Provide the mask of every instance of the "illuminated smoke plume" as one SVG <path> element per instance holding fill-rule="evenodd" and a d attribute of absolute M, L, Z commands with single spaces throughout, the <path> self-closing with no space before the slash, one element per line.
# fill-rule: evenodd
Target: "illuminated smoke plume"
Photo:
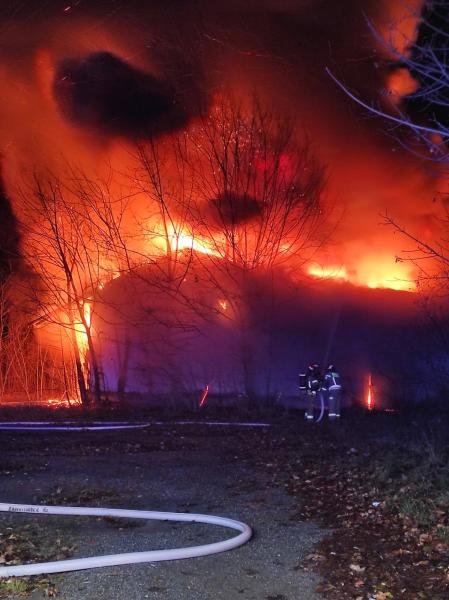
<path fill-rule="evenodd" d="M 54 92 L 59 108 L 64 116 L 75 124 L 106 135 L 127 137 L 132 139 L 147 138 L 185 125 L 187 117 L 183 110 L 176 101 L 174 92 L 165 82 L 130 65 L 120 58 L 108 52 L 96 52 L 81 60 L 70 58 L 62 60 L 57 66 L 54 84 Z"/>
<path fill-rule="evenodd" d="M 337 88 L 325 74 L 325 66 L 334 66 L 339 77 L 366 98 L 377 98 L 385 82 L 387 61 L 369 31 L 364 14 L 370 16 L 382 32 L 398 23 L 401 29 L 405 3 L 392 0 L 347 0 L 343 5 L 332 0 L 232 1 L 221 5 L 204 0 L 195 3 L 137 2 L 112 3 L 108 1 L 72 3 L 68 12 L 58 1 L 29 1 L 15 11 L 13 19 L 5 6 L 0 8 L 0 46 L 2 50 L 0 120 L 0 150 L 5 154 L 5 187 L 17 213 L 21 207 L 15 191 L 20 175 L 35 168 L 60 173 L 59 161 L 78 166 L 88 177 L 102 179 L 109 167 L 122 173 L 129 172 L 129 147 L 126 142 L 162 134 L 175 128 L 194 127 L 198 95 L 204 109 L 216 89 L 224 87 L 244 102 L 256 91 L 262 101 L 293 118 L 301 131 L 304 126 L 321 161 L 328 166 L 329 179 L 326 210 L 333 208 L 340 220 L 331 244 L 316 254 L 317 270 L 346 273 L 350 282 L 371 286 L 410 275 L 411 265 L 394 261 L 404 246 L 389 228 L 379 228 L 380 214 L 387 209 L 399 222 L 425 241 L 436 237 L 438 202 L 433 202 L 438 182 L 430 180 L 421 164 L 382 133 L 382 124 L 366 117 Z M 258 198 L 241 203 L 239 217 L 256 216 Z M 184 22 L 184 37 L 177 35 Z M 415 7 L 422 0 L 410 0 Z"/>
<path fill-rule="evenodd" d="M 364 12 L 382 29 L 386 22 L 400 23 L 404 3 L 396 0 L 267 0 L 232 0 L 222 3 L 198 0 L 194 3 L 172 1 L 84 2 L 71 4 L 67 12 L 58 0 L 29 0 L 11 16 L 5 6 L 0 7 L 0 47 L 3 55 L 0 70 L 0 151 L 4 153 L 6 189 L 18 216 L 21 211 L 21 198 L 16 189 L 22 177 L 48 169 L 64 182 L 68 165 L 78 168 L 89 180 L 104 182 L 111 171 L 124 176 L 117 186 L 106 190 L 106 197 L 122 194 L 133 198 L 136 217 L 156 212 L 146 198 L 127 187 L 136 169 L 129 157 L 135 149 L 130 142 L 156 136 L 164 144 L 164 133 L 183 128 L 188 137 L 196 126 L 197 100 L 204 110 L 217 89 L 228 91 L 244 103 L 256 93 L 262 102 L 294 120 L 300 131 L 306 131 L 320 160 L 330 167 L 325 212 L 341 217 L 331 242 L 316 251 L 315 273 L 363 286 L 404 288 L 403 279 L 410 275 L 410 264 L 395 261 L 395 254 L 401 254 L 402 244 L 390 229 L 379 227 L 379 214 L 387 210 L 420 238 L 431 239 L 435 233 L 436 214 L 433 190 L 438 182 L 430 180 L 419 161 L 404 152 L 395 141 L 384 135 L 382 124 L 370 119 L 343 95 L 325 73 L 325 67 L 330 65 L 345 82 L 363 96 L 377 99 L 386 79 L 388 62 L 368 29 Z M 307 334 L 294 339 L 310 339 L 316 346 L 315 355 L 326 342 L 327 323 L 323 316 L 330 313 L 337 295 L 353 293 L 345 283 L 328 288 L 311 279 L 307 294 L 301 294 L 281 328 L 272 327 L 279 337 L 279 352 L 288 350 L 295 364 L 286 364 L 286 374 L 297 373 L 297 357 L 290 352 L 292 323 L 299 319 Z M 264 201 L 256 195 L 214 193 L 209 196 L 210 216 L 226 224 L 232 221 L 245 225 L 258 217 Z M 384 314 L 391 314 L 392 293 L 358 290 L 354 293 L 360 312 L 359 323 L 365 324 L 373 303 Z M 202 238 L 195 240 L 183 231 L 176 231 L 172 223 L 167 235 L 174 249 L 191 248 L 217 262 L 214 249 Z M 378 331 L 371 323 L 345 347 L 349 363 Z M 224 322 L 229 300 L 219 290 L 216 312 Z M 182 42 L 176 32 L 185 18 L 190 33 Z M 203 49 L 192 61 L 184 46 L 187 39 L 192 49 Z M 347 312 L 346 331 L 354 330 L 352 311 Z M 13 229 L 1 222 L 2 238 Z M 302 267 L 291 271 L 304 281 Z M 114 270 L 113 285 L 122 286 Z M 392 326 L 390 334 L 403 343 Z M 149 238 L 158 229 L 151 224 Z M 185 354 L 194 355 L 186 343 Z M 323 335 L 316 336 L 318 322 Z M 211 359 L 210 345 L 204 352 Z M 15 248 L 14 234 L 9 247 Z"/>

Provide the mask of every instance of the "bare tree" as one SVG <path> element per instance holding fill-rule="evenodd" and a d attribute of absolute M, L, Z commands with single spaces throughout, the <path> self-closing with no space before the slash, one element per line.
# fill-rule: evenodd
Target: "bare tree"
<path fill-rule="evenodd" d="M 311 248 L 318 243 L 317 230 L 323 223 L 320 199 L 325 180 L 323 169 L 314 155 L 310 141 L 298 132 L 288 118 L 264 109 L 256 99 L 247 107 L 232 100 L 222 98 L 209 115 L 203 117 L 200 123 L 177 140 L 180 162 L 188 171 L 188 179 L 193 181 L 188 210 L 191 226 L 197 236 L 203 235 L 210 243 L 210 255 L 224 259 L 246 270 L 279 266 L 304 261 Z"/>
<path fill-rule="evenodd" d="M 24 237 L 24 258 L 33 268 L 37 276 L 31 287 L 35 299 L 39 306 L 39 323 L 53 324 L 65 330 L 70 340 L 71 350 L 76 368 L 80 398 L 85 403 L 89 403 L 89 390 L 92 389 L 95 401 L 100 402 L 102 391 L 102 380 L 100 359 L 96 348 L 92 326 L 96 300 L 105 283 L 119 274 L 121 270 L 130 268 L 130 255 L 120 226 L 127 203 L 111 208 L 113 200 L 108 196 L 108 190 L 78 173 L 72 172 L 64 179 L 51 174 L 35 176 L 32 189 L 21 193 L 21 227 Z"/>
<path fill-rule="evenodd" d="M 343 91 L 369 113 L 383 119 L 388 132 L 399 143 L 416 156 L 430 162 L 434 169 L 435 176 L 447 178 L 449 174 L 449 16 L 448 4 L 445 0 L 426 0 L 421 13 L 409 8 L 409 15 L 416 20 L 417 25 L 415 39 L 402 39 L 399 50 L 394 41 L 397 36 L 382 36 L 373 24 L 368 21 L 368 25 L 379 44 L 391 58 L 389 66 L 393 69 L 403 69 L 413 79 L 415 90 L 389 104 L 389 110 L 384 109 L 379 103 L 365 101 L 347 87 L 331 70 L 327 69 L 328 74 Z M 448 278 L 449 250 L 446 240 L 442 238 L 429 244 L 419 239 L 387 214 L 384 222 L 393 227 L 415 245 L 415 249 L 400 258 L 414 263 L 419 281 L 428 288 L 431 281 L 439 286 L 446 285 Z M 440 221 L 443 230 L 449 226 L 449 213 L 445 203 L 445 213 Z"/>
<path fill-rule="evenodd" d="M 161 251 L 155 248 L 155 231 L 150 241 L 141 211 L 133 202 L 136 198 L 136 186 L 132 183 L 125 187 L 117 183 L 120 174 L 111 172 L 110 177 L 102 180 L 94 180 L 81 171 L 67 165 L 66 172 L 57 176 L 51 173 L 35 176 L 31 189 L 21 192 L 20 218 L 24 241 L 24 259 L 33 267 L 36 277 L 28 288 L 38 306 L 37 324 L 45 329 L 47 324 L 65 332 L 64 337 L 70 348 L 70 354 L 75 364 L 80 399 L 87 404 L 92 396 L 96 402 L 100 402 L 104 390 L 103 371 L 101 362 L 102 330 L 120 321 L 126 330 L 133 318 L 129 307 L 130 303 L 146 305 L 149 296 L 152 300 L 151 307 L 143 309 L 136 327 L 151 325 L 165 325 L 165 330 L 178 328 L 184 331 L 190 326 L 181 310 L 169 315 L 167 297 L 182 298 L 177 292 L 177 284 L 188 266 L 188 261 L 181 264 L 173 250 L 169 257 L 161 257 Z M 140 281 L 140 294 L 121 303 L 110 296 L 108 283 L 123 276 L 129 281 L 133 279 Z M 123 400 L 129 350 L 121 336 L 116 336 L 117 352 L 125 357 L 117 382 L 119 395 Z M 159 235 L 164 244 L 170 243 L 168 229 L 166 234 Z"/>
<path fill-rule="evenodd" d="M 73 378 L 70 366 L 62 357 L 58 356 L 61 350 L 48 347 L 39 343 L 36 334 L 34 317 L 24 305 L 24 298 L 18 298 L 18 283 L 10 276 L 0 284 L 0 401 L 32 402 L 39 401 L 53 401 L 70 400 L 73 396 Z"/>
<path fill-rule="evenodd" d="M 230 100 L 223 99 L 209 115 L 203 118 L 200 124 L 184 143 L 186 162 L 190 165 L 195 183 L 191 207 L 193 228 L 211 240 L 213 269 L 208 269 L 208 276 L 222 292 L 223 299 L 219 306 L 220 311 L 234 322 L 239 336 L 239 349 L 245 392 L 248 397 L 255 396 L 258 346 L 256 331 L 265 333 L 268 354 L 272 352 L 272 331 L 274 304 L 276 270 L 289 267 L 300 269 L 322 242 L 325 230 L 321 199 L 325 181 L 324 171 L 312 150 L 311 144 L 304 134 L 300 135 L 289 119 L 262 107 L 256 99 L 247 107 Z M 270 373 L 266 372 L 266 392 L 270 393 Z M 266 309 L 261 311 L 261 291 L 265 297 Z M 261 277 L 265 281 L 261 289 L 256 280 Z"/>
<path fill-rule="evenodd" d="M 418 284 L 423 295 L 428 296 L 434 296 L 440 300 L 447 298 L 449 291 L 449 247 L 446 239 L 442 239 L 435 242 L 427 243 L 409 231 L 387 213 L 384 216 L 384 223 L 389 226 L 393 227 L 396 231 L 413 244 L 413 248 L 403 252 L 395 260 L 409 262 L 413 265 L 416 275 Z M 447 213 L 443 224 L 449 229 L 449 216 Z"/>
<path fill-rule="evenodd" d="M 190 206 L 189 188 L 185 178 L 185 163 L 177 163 L 175 167 L 173 161 L 177 154 L 173 154 L 171 145 L 151 140 L 147 143 L 137 143 L 137 154 L 138 168 L 134 178 L 139 184 L 140 190 L 146 199 L 148 213 L 140 226 L 144 236 L 154 247 L 161 243 L 165 256 L 164 265 L 161 267 L 165 272 L 169 285 L 182 279 L 188 266 L 185 260 L 186 254 L 181 252 L 184 248 L 180 247 L 179 238 L 186 226 L 186 208 Z"/>
<path fill-rule="evenodd" d="M 370 102 L 362 99 L 345 85 L 327 68 L 328 73 L 339 87 L 354 101 L 364 108 L 368 114 L 382 118 L 387 132 L 405 149 L 429 164 L 432 175 L 447 180 L 449 173 L 449 11 L 447 0 L 426 0 L 420 13 L 409 9 L 409 14 L 417 23 L 414 39 L 401 39 L 400 49 L 394 41 L 399 35 L 382 36 L 373 24 L 368 21 L 368 25 L 379 44 L 390 58 L 390 70 L 401 69 L 411 80 L 414 90 L 401 97 L 392 98 L 386 110 L 379 102 Z M 384 214 L 384 222 L 411 243 L 412 249 L 402 253 L 396 260 L 410 262 L 414 268 L 422 311 L 427 330 L 433 332 L 434 346 L 431 357 L 437 357 L 447 370 L 447 354 L 449 346 L 449 338 L 447 314 L 447 302 L 449 287 L 449 247 L 446 233 L 449 229 L 449 212 L 447 202 L 443 202 L 443 213 L 439 220 L 441 235 L 430 241 L 421 239 L 388 214 Z"/>
<path fill-rule="evenodd" d="M 353 100 L 371 114 L 384 119 L 390 133 L 394 135 L 395 139 L 412 151 L 440 166 L 446 170 L 449 162 L 449 120 L 447 116 L 449 109 L 449 14 L 446 0 L 426 0 L 421 14 L 409 6 L 409 16 L 417 20 L 416 39 L 408 39 L 401 36 L 400 49 L 393 39 L 398 36 L 385 36 L 380 33 L 373 23 L 367 20 L 367 24 L 376 40 L 390 58 L 390 69 L 404 69 L 415 82 L 415 90 L 389 104 L 389 110 L 384 109 L 381 103 L 367 101 L 351 90 L 329 68 L 325 69 L 335 83 Z M 402 130 L 409 133 L 418 146 L 403 141 Z M 384 89 L 380 91 L 383 99 L 387 94 Z"/>
<path fill-rule="evenodd" d="M 156 222 L 162 224 L 169 262 L 178 274 L 176 291 L 179 301 L 204 317 L 224 318 L 233 323 L 240 336 L 240 350 L 246 393 L 252 393 L 251 372 L 253 368 L 251 337 L 254 327 L 250 325 L 251 304 L 257 302 L 252 293 L 253 278 L 262 275 L 273 282 L 269 274 L 282 267 L 300 269 L 324 238 L 323 214 L 320 200 L 325 182 L 324 170 L 313 153 L 310 141 L 296 131 L 291 121 L 265 109 L 255 99 L 248 107 L 228 98 L 221 98 L 208 114 L 201 117 L 188 129 L 159 144 L 152 142 L 139 148 L 139 157 L 145 173 L 143 189 L 157 212 Z M 193 278 L 202 290 L 192 297 L 190 283 Z M 187 270 L 193 258 L 194 266 Z"/>
<path fill-rule="evenodd" d="M 251 273 L 266 274 L 283 265 L 299 268 L 320 242 L 323 222 L 320 198 L 324 183 L 324 171 L 314 156 L 309 141 L 298 136 L 291 123 L 265 110 L 256 102 L 247 108 L 223 99 L 210 114 L 199 118 L 189 130 L 137 145 L 137 169 L 123 174 L 129 179 L 125 189 L 110 180 L 96 181 L 70 167 L 63 175 L 35 175 L 31 189 L 22 191 L 20 220 L 23 234 L 25 260 L 35 268 L 34 297 L 39 304 L 39 324 L 53 324 L 67 333 L 77 376 L 79 394 L 83 402 L 88 402 L 92 392 L 96 402 L 100 401 L 103 385 L 98 323 L 103 319 L 107 328 L 126 333 L 124 339 L 128 345 L 131 332 L 144 329 L 150 336 L 145 342 L 168 366 L 176 355 L 176 344 L 184 345 L 190 332 L 204 332 L 208 323 L 223 317 L 238 326 L 246 391 L 250 392 L 252 363 L 250 304 L 257 302 L 252 290 Z M 123 275 L 127 281 L 137 282 L 132 303 L 142 306 L 140 312 L 126 310 L 131 298 L 112 299 L 114 287 L 105 284 Z M 117 383 L 120 396 L 124 395 L 131 351 L 127 346 L 119 349 L 122 363 Z M 142 210 L 142 200 L 146 200 L 146 211 Z M 183 380 L 178 371 L 177 381 Z"/>

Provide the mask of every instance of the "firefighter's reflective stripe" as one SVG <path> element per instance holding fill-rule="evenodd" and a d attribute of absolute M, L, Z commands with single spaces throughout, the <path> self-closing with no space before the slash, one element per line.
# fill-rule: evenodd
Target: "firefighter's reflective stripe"
<path fill-rule="evenodd" d="M 312 391 L 313 392 L 315 392 L 321 389 L 321 383 L 319 379 L 309 379 L 308 382 L 308 389 Z"/>
<path fill-rule="evenodd" d="M 308 382 L 307 381 L 307 375 L 304 373 L 300 373 L 299 376 L 299 389 L 302 390 L 306 390 Z"/>

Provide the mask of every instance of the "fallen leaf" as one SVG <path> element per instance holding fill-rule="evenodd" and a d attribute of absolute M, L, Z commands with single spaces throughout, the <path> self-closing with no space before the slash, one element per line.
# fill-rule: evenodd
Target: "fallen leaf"
<path fill-rule="evenodd" d="M 365 567 L 361 567 L 360 565 L 355 564 L 351 564 L 350 567 L 351 571 L 358 573 L 361 573 L 365 571 Z"/>

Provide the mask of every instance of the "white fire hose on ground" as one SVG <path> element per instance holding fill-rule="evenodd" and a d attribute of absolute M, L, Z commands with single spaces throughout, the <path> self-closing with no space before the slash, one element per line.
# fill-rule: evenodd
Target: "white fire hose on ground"
<path fill-rule="evenodd" d="M 140 423 L 112 421 L 94 421 L 87 424 L 79 425 L 80 421 L 61 421 L 57 422 L 47 421 L 10 421 L 0 422 L 0 431 L 91 431 L 104 430 L 139 429 L 148 428 L 152 426 L 202 425 L 224 427 L 248 427 L 252 428 L 263 427 L 271 427 L 270 423 L 248 422 L 197 421 L 181 420 L 172 422 L 160 421 L 155 421 Z"/>
<path fill-rule="evenodd" d="M 243 522 L 221 517 L 197 514 L 102 508 L 68 507 L 29 505 L 0 503 L 0 512 L 27 513 L 43 515 L 64 515 L 127 518 L 153 520 L 202 523 L 225 527 L 240 531 L 239 535 L 223 541 L 197 546 L 172 549 L 116 554 L 15 566 L 0 567 L 0 577 L 12 577 L 38 575 L 81 570 L 93 568 L 140 563 L 149 563 L 205 556 L 223 552 L 236 548 L 246 543 L 252 536 L 252 529 Z"/>
<path fill-rule="evenodd" d="M 60 515 L 126 518 L 211 524 L 236 530 L 240 532 L 237 536 L 218 542 L 198 546 L 161 550 L 115 554 L 32 564 L 0 567 L 0 578 L 37 575 L 73 571 L 102 567 L 141 563 L 149 563 L 190 558 L 210 555 L 234 549 L 246 543 L 252 536 L 252 529 L 242 522 L 227 518 L 209 515 L 184 513 L 103 508 L 46 506 L 0 503 L 0 512 L 37 514 L 38 515 Z M 160 422 L 146 423 L 114 422 L 95 422 L 91 425 L 73 426 L 78 422 L 70 421 L 58 426 L 48 422 L 0 422 L 0 430 L 5 431 L 71 431 L 110 430 L 143 428 L 151 425 L 200 424 L 256 427 L 270 425 L 258 423 L 237 423 L 180 421 L 173 423 Z"/>

